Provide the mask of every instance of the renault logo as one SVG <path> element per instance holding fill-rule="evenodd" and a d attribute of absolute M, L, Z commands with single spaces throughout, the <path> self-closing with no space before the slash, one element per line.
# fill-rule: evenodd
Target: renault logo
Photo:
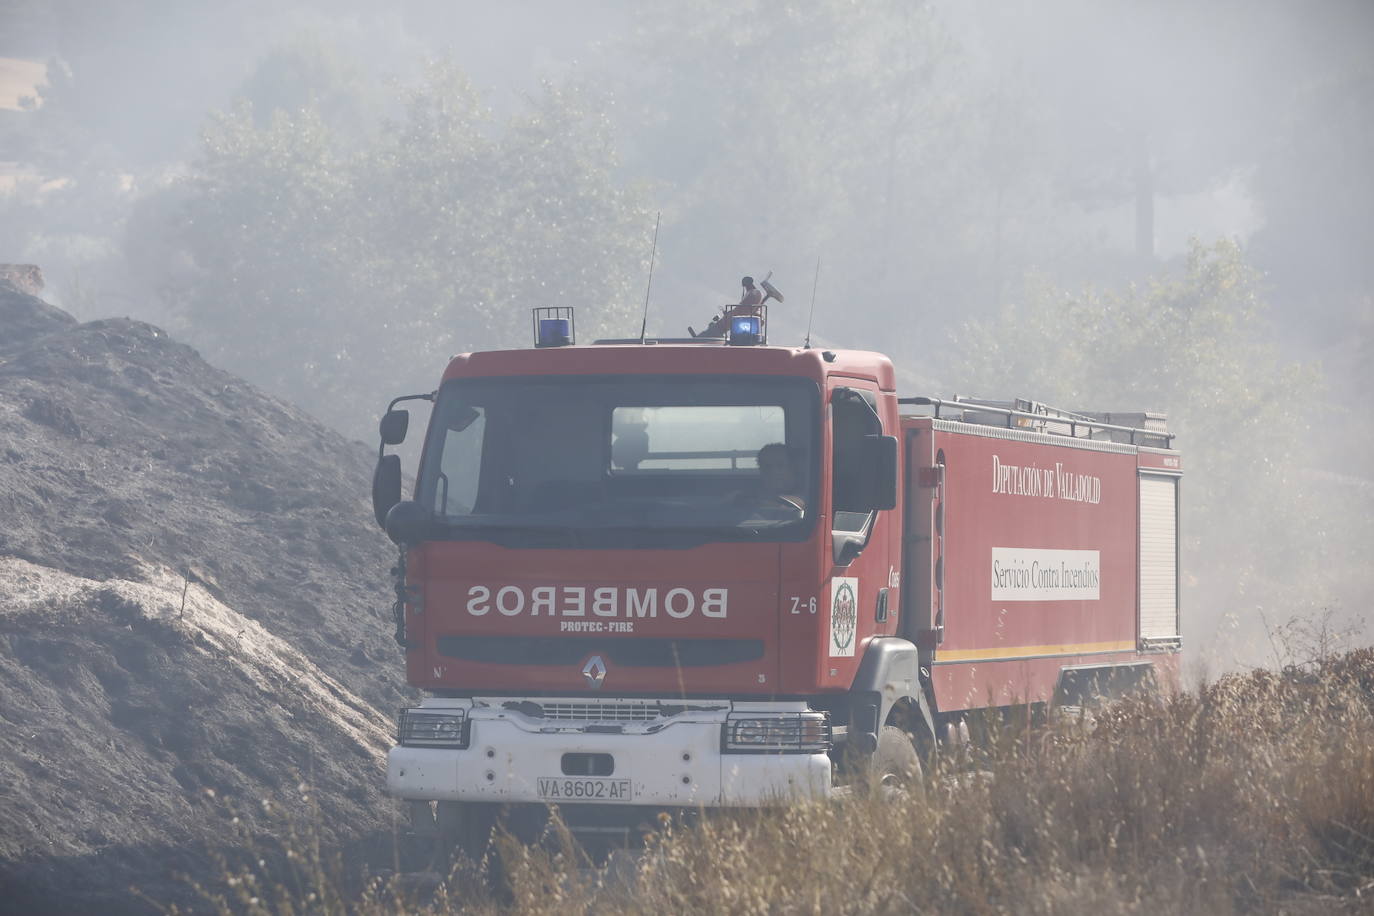
<path fill-rule="evenodd" d="M 582 669 L 582 673 L 590 689 L 600 689 L 607 673 L 607 668 L 601 657 L 597 655 L 592 657 Z"/>

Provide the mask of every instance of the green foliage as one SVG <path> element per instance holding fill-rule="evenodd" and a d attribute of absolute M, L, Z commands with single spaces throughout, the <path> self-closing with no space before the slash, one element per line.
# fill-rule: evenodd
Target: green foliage
<path fill-rule="evenodd" d="M 1222 241 L 1209 247 L 1195 242 L 1180 272 L 1114 291 L 1063 291 L 1042 277 L 1029 283 L 1022 302 L 1005 306 L 993 319 L 967 323 L 956 338 L 950 374 L 964 390 L 988 396 L 1022 395 L 1073 410 L 1165 410 L 1184 456 L 1185 581 L 1193 585 L 1185 599 L 1193 633 L 1209 629 L 1229 607 L 1296 600 L 1320 603 L 1330 570 L 1322 568 L 1327 533 L 1299 473 L 1305 461 L 1306 422 L 1321 394 L 1316 369 L 1286 361 L 1269 330 L 1260 277 L 1234 243 Z"/>
<path fill-rule="evenodd" d="M 372 82 L 360 63 L 314 32 L 304 32 L 289 42 L 270 49 L 240 88 L 239 96 L 251 105 L 258 127 L 265 127 L 275 110 L 296 111 L 313 107 L 341 134 L 375 128 L 380 109 L 380 86 Z"/>
<path fill-rule="evenodd" d="M 966 324 L 959 336 L 954 370 L 961 382 L 985 389 L 1030 385 L 1045 392 L 1042 399 L 1077 402 L 1121 398 L 1158 405 L 1180 401 L 1186 392 L 1191 412 L 1226 410 L 1228 416 L 1248 415 L 1270 403 L 1281 410 L 1274 397 L 1296 383 L 1291 367 L 1285 367 L 1267 333 L 1259 276 L 1246 262 L 1237 244 L 1223 241 L 1209 247 L 1194 242 L 1181 275 L 1162 274 L 1141 285 L 1114 291 L 1063 292 L 1042 276 L 1029 282 L 1023 304 L 1007 304 L 994 319 Z"/>
<path fill-rule="evenodd" d="M 594 99 L 549 85 L 505 124 L 494 122 L 459 68 L 449 61 L 435 61 L 417 86 L 398 89 L 399 120 L 341 134 L 313 102 L 263 118 L 245 103 L 214 118 L 182 206 L 182 243 L 193 267 L 181 295 L 182 331 L 213 359 L 293 399 L 334 425 L 365 435 L 379 404 L 402 388 L 431 388 L 453 352 L 524 343 L 532 306 L 577 306 L 580 336 L 631 332 L 636 287 L 644 275 L 650 220 L 635 191 L 617 181 L 610 130 Z"/>

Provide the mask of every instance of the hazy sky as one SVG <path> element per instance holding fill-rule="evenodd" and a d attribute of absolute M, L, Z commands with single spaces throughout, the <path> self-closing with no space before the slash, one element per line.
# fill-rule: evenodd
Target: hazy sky
<path fill-rule="evenodd" d="M 631 99 L 643 89 L 647 62 L 634 56 L 666 53 L 661 46 L 643 45 L 642 23 L 675 4 L 647 8 L 618 0 L 573 3 L 544 0 L 497 4 L 472 0 L 409 0 L 381 7 L 355 0 L 188 2 L 137 0 L 95 4 L 84 0 L 0 0 L 0 55 L 13 59 L 0 67 L 0 105 L 48 58 L 72 62 L 80 116 L 118 149 L 132 172 L 193 157 L 207 111 L 227 106 L 270 48 L 305 35 L 316 36 L 364 62 L 373 79 L 412 78 L 419 60 L 434 53 L 452 53 L 499 111 L 515 109 L 543 78 L 594 80 L 613 101 Z M 959 80 L 1005 87 L 1011 105 L 1032 104 L 1056 126 L 1060 155 L 1111 144 L 1138 126 L 1148 131 L 1156 182 L 1154 237 L 1159 256 L 1177 255 L 1192 236 L 1248 238 L 1266 223 L 1266 211 L 1255 202 L 1241 149 L 1254 142 L 1254 115 L 1323 76 L 1322 70 L 1374 48 L 1374 3 L 1352 0 L 1299 4 L 1274 0 L 1144 4 L 1063 0 L 1053 3 L 939 1 L 931 8 L 958 48 Z M 1131 199 L 1092 201 L 1096 190 L 1077 189 L 1058 207 L 1055 230 L 1100 245 L 1129 249 L 1136 233 Z M 630 168 L 658 180 L 677 168 L 660 144 L 645 159 L 634 108 L 621 105 L 618 128 Z M 710 288 L 719 264 L 676 264 L 669 255 L 660 292 L 671 300 Z M 758 2 L 728 5 L 738 33 L 775 27 L 792 8 Z M 760 251 L 749 258 L 751 272 L 786 265 L 793 289 L 806 284 L 803 266 L 825 252 Z M 815 51 L 779 41 L 747 65 L 755 74 L 775 70 Z M 881 4 L 835 2 L 857 20 L 880 12 Z M 1077 167 L 1067 160 L 1024 165 L 1063 173 Z M 1277 122 L 1268 128 L 1277 135 L 1293 127 Z M 675 250 L 670 228 L 664 248 Z"/>

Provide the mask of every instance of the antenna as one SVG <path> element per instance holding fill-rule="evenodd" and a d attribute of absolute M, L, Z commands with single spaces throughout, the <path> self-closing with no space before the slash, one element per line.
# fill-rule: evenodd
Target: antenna
<path fill-rule="evenodd" d="M 818 284 L 820 269 L 820 258 L 818 255 L 813 283 L 813 291 L 811 301 L 810 311 L 808 322 L 807 334 L 805 339 L 804 348 L 810 348 L 816 298 L 816 291 Z"/>
<path fill-rule="evenodd" d="M 656 242 L 662 211 L 658 211 L 656 215 L 648 277 L 641 330 L 641 344 L 645 343 L 647 332 L 647 316 L 656 250 Z"/>

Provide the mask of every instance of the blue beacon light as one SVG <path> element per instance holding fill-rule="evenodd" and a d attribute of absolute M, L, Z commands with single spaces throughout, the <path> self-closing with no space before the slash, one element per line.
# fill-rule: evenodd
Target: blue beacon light
<path fill-rule="evenodd" d="M 759 343 L 761 335 L 762 325 L 761 316 L 736 316 L 731 319 L 730 328 L 730 343 L 737 345 L 753 345 Z"/>
<path fill-rule="evenodd" d="M 550 319 L 540 319 L 538 323 L 538 346 L 546 347 L 564 346 L 570 344 L 570 323 L 568 319 L 552 318 Z"/>

